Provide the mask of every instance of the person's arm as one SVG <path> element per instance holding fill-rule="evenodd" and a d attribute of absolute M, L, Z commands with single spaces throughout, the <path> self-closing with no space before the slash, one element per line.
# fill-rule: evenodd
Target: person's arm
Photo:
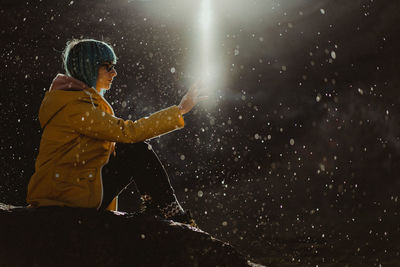
<path fill-rule="evenodd" d="M 95 108 L 87 102 L 82 101 L 78 101 L 68 104 L 66 108 L 69 123 L 73 129 L 80 133 L 94 138 L 116 142 L 131 143 L 139 142 L 159 136 L 184 127 L 184 122 L 183 115 L 189 112 L 198 102 L 208 97 L 200 97 L 198 87 L 194 84 L 183 97 L 178 106 L 172 106 L 135 121 L 121 119 Z"/>
<path fill-rule="evenodd" d="M 83 101 L 76 101 L 66 106 L 64 111 L 67 115 L 68 124 L 76 131 L 82 134 L 93 138 L 116 142 L 133 143 L 142 141 L 153 138 L 158 136 L 175 130 L 184 127 L 184 121 L 179 106 L 172 106 L 135 121 L 121 119 L 102 111 L 98 108 L 94 108 L 91 104 Z"/>

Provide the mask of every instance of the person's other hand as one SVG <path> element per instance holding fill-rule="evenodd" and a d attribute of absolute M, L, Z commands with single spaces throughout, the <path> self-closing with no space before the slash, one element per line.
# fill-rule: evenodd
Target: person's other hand
<path fill-rule="evenodd" d="M 182 115 L 187 113 L 200 101 L 207 99 L 207 96 L 199 96 L 199 89 L 198 83 L 197 83 L 193 85 L 183 97 L 181 100 L 180 104 L 177 106 L 180 108 Z"/>

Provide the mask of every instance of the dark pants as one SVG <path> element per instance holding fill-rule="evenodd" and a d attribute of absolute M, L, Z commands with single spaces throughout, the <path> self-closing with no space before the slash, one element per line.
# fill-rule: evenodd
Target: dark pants
<path fill-rule="evenodd" d="M 119 198 L 119 202 L 126 202 L 118 204 L 128 208 L 123 208 L 124 211 L 131 211 L 128 205 L 134 206 L 135 201 L 131 200 L 132 203 L 126 203 L 130 198 L 123 195 L 130 194 L 135 191 L 139 191 L 139 195 L 147 195 L 151 196 L 153 203 L 161 206 L 169 204 L 176 200 L 173 190 L 170 183 L 168 175 L 157 156 L 149 144 L 142 142 L 140 143 L 128 144 L 118 143 L 116 149 L 116 156 L 112 155 L 110 157 L 109 163 L 104 166 L 102 171 L 103 183 L 103 201 L 100 209 L 104 209 L 110 204 L 113 199 L 126 189 L 126 193 L 121 194 Z"/>

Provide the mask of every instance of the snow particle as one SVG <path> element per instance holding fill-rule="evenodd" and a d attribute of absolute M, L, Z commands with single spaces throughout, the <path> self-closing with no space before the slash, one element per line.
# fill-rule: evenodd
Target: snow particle
<path fill-rule="evenodd" d="M 292 147 L 295 143 L 295 142 L 293 138 L 291 138 L 289 142 L 291 146 L 292 144 Z"/>
<path fill-rule="evenodd" d="M 176 71 L 175 67 L 173 67 L 170 69 L 171 73 L 175 73 Z"/>
<path fill-rule="evenodd" d="M 325 15 L 326 13 L 327 12 L 323 9 L 320 9 L 321 14 Z"/>
<path fill-rule="evenodd" d="M 198 197 L 203 197 L 203 191 L 199 190 L 201 191 L 198 191 L 197 195 L 198 193 Z"/>
<path fill-rule="evenodd" d="M 234 51 L 234 55 L 236 56 L 239 55 L 240 51 L 239 53 L 239 48 L 241 47 L 237 46 L 236 47 Z"/>

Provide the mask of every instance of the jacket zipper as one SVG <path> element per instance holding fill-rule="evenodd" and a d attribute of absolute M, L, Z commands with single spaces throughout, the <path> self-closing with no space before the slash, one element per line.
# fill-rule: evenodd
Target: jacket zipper
<path fill-rule="evenodd" d="M 103 168 L 105 164 L 101 166 L 100 171 L 100 177 L 101 191 L 101 195 L 100 202 L 97 208 L 98 211 L 102 205 L 103 200 L 104 196 L 103 180 L 102 173 L 102 168 Z M 93 88 L 89 88 L 92 89 L 99 95 L 103 102 L 107 103 L 106 104 L 110 109 L 112 113 L 113 116 L 114 114 L 114 112 L 110 104 L 106 101 L 102 95 L 98 94 L 96 90 Z M 85 90 L 84 92 L 88 95 L 90 96 L 91 101 L 94 108 L 96 108 L 96 105 L 95 107 L 94 103 L 91 92 Z M 109 158 L 111 155 L 113 146 L 111 145 L 109 149 Z M 108 160 L 106 164 L 108 163 L 109 159 Z M 114 151 L 115 153 L 115 150 Z"/>

